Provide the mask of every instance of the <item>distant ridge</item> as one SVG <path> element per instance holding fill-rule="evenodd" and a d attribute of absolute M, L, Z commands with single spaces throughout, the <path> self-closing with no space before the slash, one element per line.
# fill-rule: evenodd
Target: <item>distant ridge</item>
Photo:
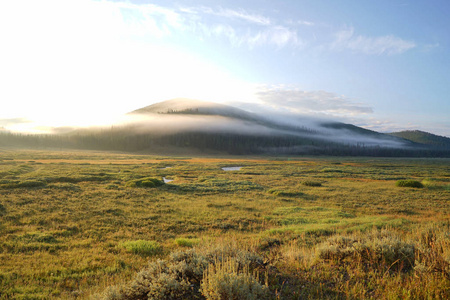
<path fill-rule="evenodd" d="M 431 133 L 418 130 L 408 130 L 404 131 L 389 133 L 390 135 L 405 139 L 416 143 L 431 146 L 447 148 L 450 148 L 450 138 L 433 134 Z"/>

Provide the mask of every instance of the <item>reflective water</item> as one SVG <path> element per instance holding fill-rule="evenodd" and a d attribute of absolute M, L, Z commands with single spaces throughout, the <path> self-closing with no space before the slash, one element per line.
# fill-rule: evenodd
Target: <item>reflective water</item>
<path fill-rule="evenodd" d="M 168 183 L 173 181 L 173 179 L 166 179 L 166 177 L 163 177 L 163 179 L 164 183 Z"/>
<path fill-rule="evenodd" d="M 237 166 L 235 167 L 226 167 L 220 168 L 224 171 L 238 171 L 243 167 Z"/>

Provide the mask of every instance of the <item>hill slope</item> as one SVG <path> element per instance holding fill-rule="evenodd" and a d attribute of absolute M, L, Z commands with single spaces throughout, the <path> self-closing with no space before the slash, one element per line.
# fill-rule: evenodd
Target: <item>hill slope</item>
<path fill-rule="evenodd" d="M 204 115 L 213 115 L 250 120 L 254 120 L 258 118 L 255 115 L 246 111 L 230 106 L 220 104 L 211 102 L 207 102 L 191 99 L 181 98 L 177 98 L 153 104 L 133 111 L 128 114 L 181 114 Z"/>
<path fill-rule="evenodd" d="M 409 131 L 405 131 L 397 132 L 390 133 L 390 135 L 402 138 L 416 143 L 426 145 L 446 148 L 450 148 L 450 138 L 418 130 L 413 130 Z"/>

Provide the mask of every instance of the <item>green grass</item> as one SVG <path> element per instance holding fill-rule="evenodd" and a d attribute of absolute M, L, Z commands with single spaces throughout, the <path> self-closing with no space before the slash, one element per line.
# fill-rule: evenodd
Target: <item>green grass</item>
<path fill-rule="evenodd" d="M 258 271 L 262 280 L 267 274 L 267 287 L 274 298 L 285 299 L 355 298 L 362 299 L 393 298 L 448 298 L 448 264 L 450 260 L 450 245 L 448 231 L 450 216 L 450 172 L 448 159 L 415 159 L 298 157 L 289 159 L 261 157 L 237 158 L 170 157 L 92 152 L 11 151 L 0 151 L 0 295 L 0 299 L 88 299 L 114 285 L 127 285 L 150 263 L 162 261 L 177 271 L 194 258 L 173 261 L 173 255 L 186 256 L 193 251 L 209 259 L 224 249 L 228 249 L 225 256 L 241 259 L 250 255 L 261 257 Z M 379 258 L 377 249 L 392 245 L 394 261 L 399 259 L 397 248 L 414 246 L 414 264 L 404 268 L 396 265 L 389 259 Z M 317 254 L 323 245 L 350 254 L 342 260 L 340 251 L 326 259 Z M 424 188 L 398 188 L 395 183 L 401 180 L 413 180 L 423 184 Z M 240 172 L 224 172 L 219 168 L 226 165 L 245 166 Z M 188 292 L 193 284 L 200 289 L 203 276 L 199 273 L 186 287 Z M 366 247 L 372 257 L 363 257 L 355 249 L 357 242 Z M 353 238 L 355 243 L 348 247 L 332 241 L 341 238 Z M 166 279 L 180 279 L 179 273 L 170 273 Z M 162 177 L 174 179 L 170 184 L 163 184 Z M 384 236 L 377 236 L 375 232 L 390 232 Z M 244 254 L 231 249 L 248 249 Z M 111 295 L 121 289 L 109 288 Z M 365 238 L 372 234 L 378 238 Z M 210 289 L 215 283 L 204 287 Z"/>
<path fill-rule="evenodd" d="M 199 239 L 183 238 L 176 238 L 174 242 L 175 242 L 175 244 L 181 247 L 186 247 L 190 248 L 194 246 L 195 245 L 197 245 L 200 241 Z"/>
<path fill-rule="evenodd" d="M 134 254 L 137 254 L 145 256 L 150 256 L 155 255 L 162 252 L 162 248 L 160 244 L 159 243 L 154 241 L 137 240 L 135 241 L 125 241 L 120 243 L 119 246 Z"/>

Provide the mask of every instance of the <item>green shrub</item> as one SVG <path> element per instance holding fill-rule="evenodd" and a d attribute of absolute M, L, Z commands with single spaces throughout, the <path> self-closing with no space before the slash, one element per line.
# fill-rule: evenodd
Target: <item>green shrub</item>
<path fill-rule="evenodd" d="M 147 256 L 155 255 L 161 252 L 162 248 L 160 244 L 154 241 L 137 240 L 135 241 L 128 241 L 120 243 L 119 246 L 124 248 L 128 251 L 133 253 L 136 254 Z"/>
<path fill-rule="evenodd" d="M 140 178 L 142 179 L 133 180 L 126 183 L 127 186 L 132 187 L 144 187 L 151 188 L 160 186 L 164 185 L 164 181 L 160 180 L 156 178 Z"/>
<path fill-rule="evenodd" d="M 226 260 L 222 262 L 218 262 L 209 265 L 207 270 L 204 273 L 201 289 L 202 294 L 209 300 L 234 299 L 269 299 L 270 295 L 268 288 L 260 283 L 256 274 L 252 275 L 247 267 L 240 269 L 238 263 L 233 260 Z"/>
<path fill-rule="evenodd" d="M 414 180 L 400 180 L 396 182 L 396 186 L 401 187 L 408 187 L 419 188 L 423 188 L 423 184 L 421 182 Z"/>

